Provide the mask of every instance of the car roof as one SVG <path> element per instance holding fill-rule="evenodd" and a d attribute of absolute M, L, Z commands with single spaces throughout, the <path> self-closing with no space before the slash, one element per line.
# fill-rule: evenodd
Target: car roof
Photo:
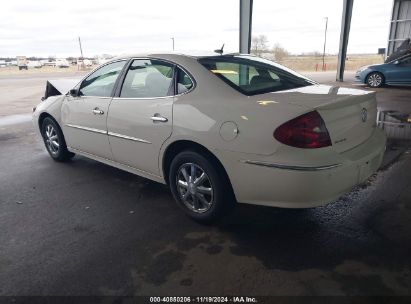
<path fill-rule="evenodd" d="M 161 52 L 141 53 L 137 53 L 125 54 L 115 57 L 116 60 L 121 59 L 135 58 L 142 57 L 167 58 L 175 57 L 176 58 L 187 57 L 196 59 L 206 57 L 210 57 L 219 56 L 218 54 L 214 52 L 204 51 L 190 51 L 188 52 Z M 241 53 L 231 53 L 222 55 L 220 56 L 229 56 L 238 55 Z M 243 55 L 247 55 L 249 54 L 245 54 Z"/>

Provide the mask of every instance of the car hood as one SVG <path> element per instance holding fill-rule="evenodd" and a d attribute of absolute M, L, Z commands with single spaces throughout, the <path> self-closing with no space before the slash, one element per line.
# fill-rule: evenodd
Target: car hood
<path fill-rule="evenodd" d="M 369 68 L 376 68 L 380 67 L 385 66 L 388 64 L 386 63 L 382 63 L 380 64 L 376 64 L 368 65 L 364 66 L 357 70 L 362 71 Z"/>
<path fill-rule="evenodd" d="M 63 79 L 47 80 L 45 93 L 44 98 L 45 99 L 46 99 L 51 96 L 59 95 L 63 95 L 67 93 L 71 89 L 80 82 L 81 78 L 72 78 L 68 79 Z"/>
<path fill-rule="evenodd" d="M 361 66 L 360 69 L 359 67 L 357 71 L 363 71 L 369 68 L 371 65 L 367 65 L 365 66 Z"/>

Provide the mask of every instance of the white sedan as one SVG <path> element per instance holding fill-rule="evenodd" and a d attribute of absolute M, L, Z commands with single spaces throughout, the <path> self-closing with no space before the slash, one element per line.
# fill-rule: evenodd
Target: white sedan
<path fill-rule="evenodd" d="M 233 54 L 214 56 L 193 56 L 173 54 L 151 54 L 115 58 L 99 67 L 77 83 L 66 89 L 50 86 L 46 91 L 45 100 L 34 109 L 34 124 L 50 155 L 55 161 L 66 161 L 78 154 L 159 182 L 168 184 L 176 201 L 189 216 L 198 221 L 207 222 L 221 216 L 237 202 L 289 208 L 303 208 L 323 205 L 334 200 L 365 180 L 380 167 L 385 149 L 386 139 L 382 131 L 376 127 L 376 97 L 374 92 L 318 84 L 276 63 L 249 55 Z"/>

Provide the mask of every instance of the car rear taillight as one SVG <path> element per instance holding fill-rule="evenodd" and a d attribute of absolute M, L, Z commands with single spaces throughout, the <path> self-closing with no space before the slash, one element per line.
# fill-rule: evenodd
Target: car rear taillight
<path fill-rule="evenodd" d="M 274 133 L 274 138 L 280 142 L 287 145 L 300 148 L 307 148 L 309 149 L 326 147 L 332 145 L 328 131 L 322 118 L 317 111 L 313 111 L 297 117 L 283 124 L 276 129 Z"/>

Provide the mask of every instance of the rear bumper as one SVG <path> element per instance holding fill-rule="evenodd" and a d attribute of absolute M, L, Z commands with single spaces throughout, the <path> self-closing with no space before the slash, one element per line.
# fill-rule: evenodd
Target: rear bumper
<path fill-rule="evenodd" d="M 231 181 L 238 202 L 262 205 L 289 208 L 304 208 L 320 206 L 332 201 L 351 190 L 355 186 L 365 181 L 380 167 L 385 150 L 386 138 L 381 130 L 376 129 L 371 137 L 365 142 L 353 149 L 342 153 L 338 163 L 321 166 L 290 166 L 273 162 L 249 160 L 242 159 L 235 164 L 229 161 L 227 166 L 223 161 Z"/>

